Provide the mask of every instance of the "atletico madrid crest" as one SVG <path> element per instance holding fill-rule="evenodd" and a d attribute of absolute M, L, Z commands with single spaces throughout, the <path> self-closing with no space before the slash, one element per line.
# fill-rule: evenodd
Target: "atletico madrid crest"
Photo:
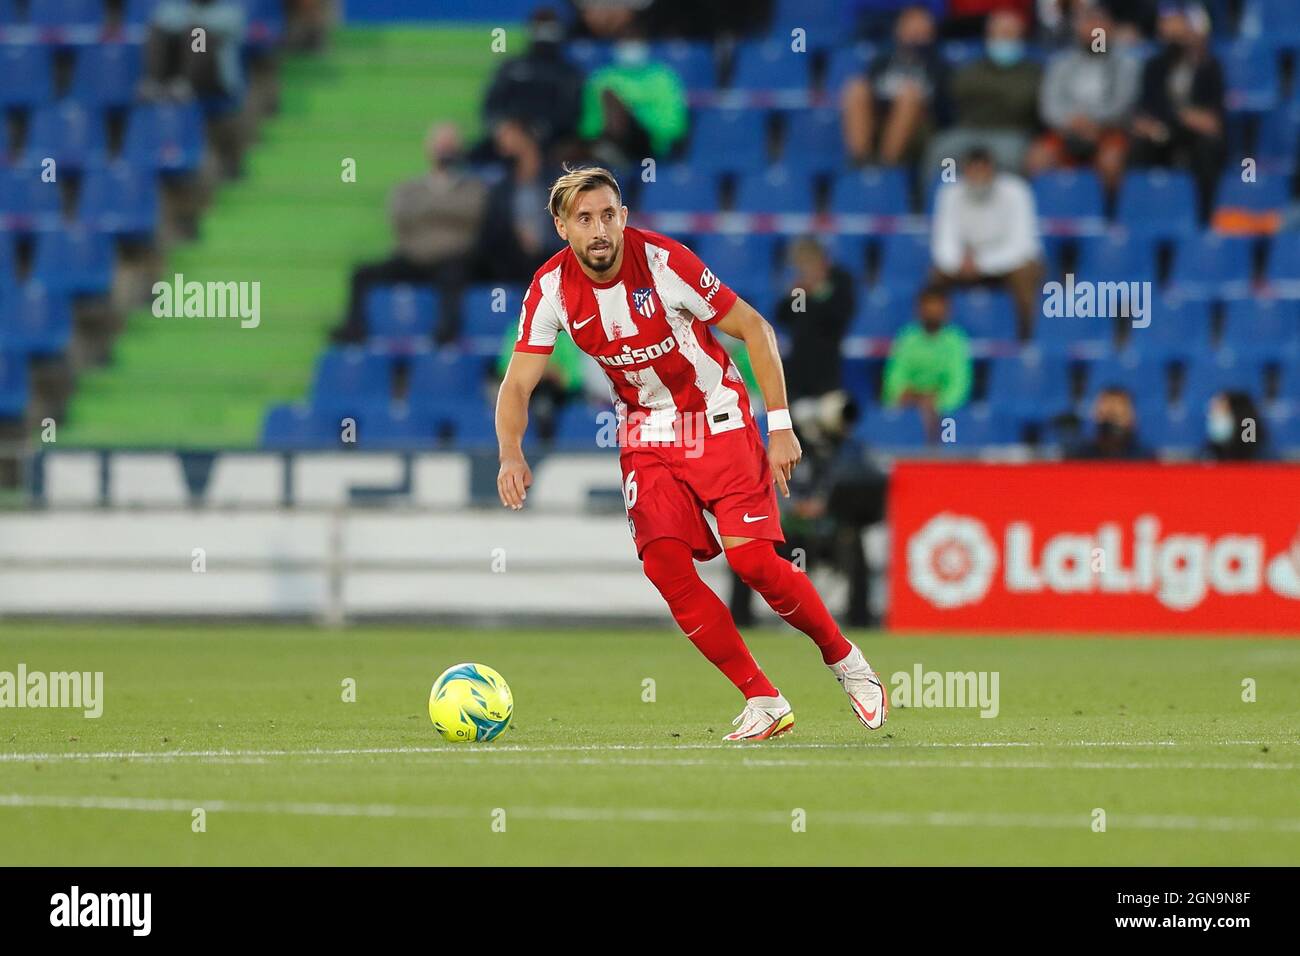
<path fill-rule="evenodd" d="M 656 306 L 653 289 L 648 287 L 639 289 L 633 291 L 632 295 L 634 304 L 638 313 L 648 318 L 654 317 Z"/>

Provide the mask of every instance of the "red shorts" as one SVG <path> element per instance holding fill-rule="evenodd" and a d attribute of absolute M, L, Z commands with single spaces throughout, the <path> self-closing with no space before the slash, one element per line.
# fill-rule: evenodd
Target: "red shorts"
<path fill-rule="evenodd" d="M 747 426 L 704 437 L 698 446 L 626 447 L 621 454 L 624 499 L 631 532 L 639 558 L 649 543 L 660 538 L 677 538 L 690 545 L 697 560 L 709 560 L 723 551 L 702 513 L 706 510 L 714 514 L 719 534 L 783 542 L 777 495 L 765 447 L 755 425 Z"/>

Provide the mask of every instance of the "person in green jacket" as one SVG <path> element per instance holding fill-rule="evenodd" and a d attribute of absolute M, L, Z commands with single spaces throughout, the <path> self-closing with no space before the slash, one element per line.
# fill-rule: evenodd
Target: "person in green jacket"
<path fill-rule="evenodd" d="M 917 298 L 917 320 L 904 327 L 895 338 L 885 367 L 882 398 L 885 405 L 893 407 L 912 406 L 920 410 L 929 434 L 934 435 L 939 417 L 963 407 L 969 397 L 972 373 L 967 336 L 961 330 L 948 325 L 949 307 L 947 295 L 938 287 L 926 286 Z"/>
<path fill-rule="evenodd" d="M 669 66 L 649 60 L 649 47 L 644 42 L 629 40 L 618 44 L 615 63 L 592 72 L 585 85 L 579 131 L 583 138 L 594 142 L 596 157 L 617 166 L 638 162 L 647 157 L 666 157 L 687 132 L 688 116 L 686 94 L 680 78 Z"/>

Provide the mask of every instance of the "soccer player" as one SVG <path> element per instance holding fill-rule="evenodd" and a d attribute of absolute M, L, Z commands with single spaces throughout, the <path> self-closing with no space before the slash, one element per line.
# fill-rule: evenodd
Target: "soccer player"
<path fill-rule="evenodd" d="M 645 573 L 666 601 L 677 624 L 702 653 L 745 695 L 746 703 L 726 740 L 765 740 L 792 729 L 793 709 L 750 655 L 726 606 L 699 577 L 692 562 L 725 554 L 732 569 L 784 619 L 813 639 L 864 727 L 878 730 L 887 718 L 888 702 L 884 687 L 860 650 L 844 637 L 808 578 L 776 553 L 774 542 L 784 542 L 774 484 L 788 497 L 788 478 L 802 455 L 788 412 L 781 360 L 772 327 L 680 242 L 629 226 L 616 178 L 602 167 L 567 170 L 551 187 L 549 205 L 559 236 L 569 244 L 536 271 L 522 306 L 515 350 L 499 392 L 495 423 L 500 448 L 499 495 L 506 508 L 521 509 L 533 478 L 522 450 L 530 397 L 561 331 L 601 364 L 608 377 L 618 419 L 623 489 L 630 530 Z M 708 325 L 744 341 L 768 411 L 769 447 L 765 450 L 740 373 Z M 702 514 L 707 508 L 716 520 L 721 547 Z"/>

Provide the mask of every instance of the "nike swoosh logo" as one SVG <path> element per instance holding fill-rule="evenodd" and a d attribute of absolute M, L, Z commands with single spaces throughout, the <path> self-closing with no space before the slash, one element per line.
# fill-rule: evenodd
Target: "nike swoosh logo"
<path fill-rule="evenodd" d="M 692 637 L 695 634 L 702 629 L 704 625 L 701 625 L 684 636 L 688 638 Z"/>
<path fill-rule="evenodd" d="M 752 523 L 766 519 L 768 515 L 753 516 L 751 517 L 747 512 L 742 516 L 742 520 L 746 523 Z"/>
<path fill-rule="evenodd" d="M 801 601 L 799 605 L 798 603 L 794 608 L 787 612 L 778 612 L 779 615 L 783 617 L 788 617 L 797 611 L 801 605 Z"/>
<path fill-rule="evenodd" d="M 594 320 L 598 316 L 594 315 L 588 317 L 581 322 L 576 322 L 572 325 L 574 330 L 579 330 L 587 324 Z"/>

